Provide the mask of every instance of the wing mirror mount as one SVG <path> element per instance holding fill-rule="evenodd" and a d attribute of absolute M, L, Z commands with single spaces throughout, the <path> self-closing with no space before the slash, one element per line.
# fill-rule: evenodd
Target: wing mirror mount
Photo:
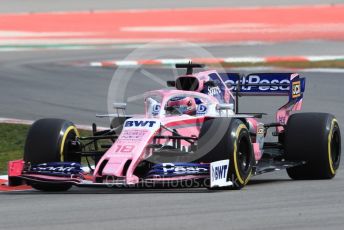
<path fill-rule="evenodd" d="M 113 108 L 115 109 L 115 113 L 111 114 L 96 114 L 96 117 L 102 118 L 107 117 L 120 117 L 120 115 L 125 116 L 125 112 L 127 104 L 125 103 L 113 103 Z"/>

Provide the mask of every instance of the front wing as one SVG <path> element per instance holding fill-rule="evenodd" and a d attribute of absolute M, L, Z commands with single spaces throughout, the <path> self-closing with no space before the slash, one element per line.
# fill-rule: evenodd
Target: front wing
<path fill-rule="evenodd" d="M 128 183 L 125 176 L 121 177 L 106 177 L 100 182 L 95 180 L 92 174 L 82 170 L 78 171 L 74 170 L 70 170 L 70 172 L 61 173 L 61 167 L 58 173 L 52 171 L 48 172 L 41 169 L 40 171 L 28 170 L 27 166 L 23 160 L 18 160 L 9 162 L 9 185 L 15 186 L 16 185 L 37 183 L 56 184 L 68 184 L 80 187 L 124 188 L 154 188 L 152 187 L 164 188 L 179 187 L 177 188 L 221 187 L 225 187 L 233 185 L 227 176 L 229 165 L 229 160 L 216 161 L 209 164 L 178 163 L 165 165 L 170 171 L 163 170 L 162 164 L 155 165 L 146 178 L 140 178 L 139 183 Z M 275 171 L 297 166 L 306 162 L 270 162 L 260 161 L 254 168 L 254 175 Z M 173 166 L 177 173 L 173 173 Z"/>

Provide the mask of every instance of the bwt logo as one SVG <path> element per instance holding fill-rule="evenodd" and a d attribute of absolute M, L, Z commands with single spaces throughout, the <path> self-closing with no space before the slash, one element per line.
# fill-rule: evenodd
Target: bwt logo
<path fill-rule="evenodd" d="M 126 121 L 125 126 L 126 127 L 153 127 L 156 122 L 157 121 L 150 121 L 134 120 L 128 120 L 130 121 Z"/>
<path fill-rule="evenodd" d="M 221 179 L 226 178 L 228 166 L 226 165 L 220 165 L 222 166 L 218 166 L 212 167 L 212 178 L 211 178 L 214 182 L 214 180 L 218 180 Z"/>

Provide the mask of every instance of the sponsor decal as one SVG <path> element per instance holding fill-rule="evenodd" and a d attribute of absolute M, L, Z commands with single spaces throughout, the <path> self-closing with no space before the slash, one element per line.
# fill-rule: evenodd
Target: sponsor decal
<path fill-rule="evenodd" d="M 230 186 L 234 184 L 230 181 L 227 181 L 227 177 L 229 168 L 229 160 L 222 160 L 220 161 L 212 162 L 210 165 L 210 187 L 221 187 Z"/>
<path fill-rule="evenodd" d="M 146 130 L 135 130 L 130 129 L 128 130 L 123 130 L 120 137 L 120 140 L 131 141 L 141 141 L 145 135 L 150 131 Z"/>
<path fill-rule="evenodd" d="M 185 164 L 187 165 L 177 165 L 173 163 L 164 163 L 162 164 L 163 172 L 167 174 L 171 173 L 178 174 L 193 173 L 204 172 L 208 172 L 208 168 L 196 166 L 191 164 L 192 165 Z"/>
<path fill-rule="evenodd" d="M 125 123 L 125 127 L 153 127 L 157 122 L 158 121 L 148 120 L 127 120 Z"/>
<path fill-rule="evenodd" d="M 82 172 L 81 166 L 79 163 L 69 162 L 51 162 L 49 163 L 44 163 L 35 165 L 31 165 L 27 170 L 28 172 L 33 173 L 43 174 L 52 175 L 56 174 L 57 175 L 63 175 L 78 174 Z"/>
<path fill-rule="evenodd" d="M 158 164 L 154 165 L 150 171 L 149 170 L 148 176 L 153 176 L 171 177 L 175 176 L 196 175 L 209 175 L 209 164 L 188 163 L 161 163 L 163 164 Z"/>
<path fill-rule="evenodd" d="M 271 75 L 269 78 L 261 76 L 255 75 L 248 75 L 250 76 L 243 77 L 241 81 L 240 80 L 240 84 L 290 84 L 290 80 L 285 78 L 286 77 L 281 77 L 271 78 Z M 244 92 L 251 92 L 270 91 L 287 91 L 289 90 L 289 86 L 241 86 L 241 91 Z M 229 84 L 231 91 L 235 91 L 237 87 L 234 85 L 238 84 L 238 80 L 230 79 L 229 79 L 225 81 L 225 82 L 228 87 Z"/>
<path fill-rule="evenodd" d="M 212 167 L 212 178 L 213 182 L 215 180 L 221 179 L 226 177 L 226 174 L 228 169 L 228 165 L 219 165 L 221 166 Z"/>
<path fill-rule="evenodd" d="M 159 114 L 161 107 L 159 104 L 155 104 L 157 105 L 153 105 L 152 112 L 153 115 L 155 116 Z"/>
<path fill-rule="evenodd" d="M 215 95 L 221 94 L 221 89 L 217 86 L 213 87 L 208 87 L 208 95 L 213 96 L 217 96 Z"/>
<path fill-rule="evenodd" d="M 297 98 L 301 96 L 301 85 L 300 81 L 294 81 L 296 82 L 292 82 L 292 98 Z"/>
<path fill-rule="evenodd" d="M 197 112 L 196 110 L 197 115 L 202 115 L 206 114 L 207 110 L 207 107 L 205 105 L 201 104 L 197 106 Z"/>

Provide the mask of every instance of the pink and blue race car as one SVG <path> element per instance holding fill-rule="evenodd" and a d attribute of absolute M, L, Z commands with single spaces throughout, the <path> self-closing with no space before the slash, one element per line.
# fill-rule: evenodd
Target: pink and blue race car
<path fill-rule="evenodd" d="M 186 74 L 166 83 L 173 88 L 147 92 L 144 99 L 145 113 L 141 115 L 125 115 L 125 103 L 115 103 L 118 114 L 113 118 L 110 129 L 98 131 L 94 123 L 92 136 L 82 137 L 72 122 L 59 119 L 42 119 L 34 122 L 28 133 L 22 160 L 10 161 L 8 166 L 9 186 L 15 186 L 25 183 L 36 189 L 46 191 L 65 191 L 73 186 L 116 187 L 168 187 L 172 186 L 241 189 L 247 184 L 252 176 L 285 168 L 292 179 L 330 179 L 334 177 L 339 166 L 341 151 L 341 142 L 340 131 L 337 120 L 333 115 L 325 113 L 293 113 L 301 109 L 306 80 L 295 73 L 258 73 L 245 75 L 236 73 L 219 73 L 214 70 L 193 73 L 193 68 L 202 66 L 201 64 L 177 64 L 176 68 L 187 68 Z M 239 96 L 262 96 L 288 96 L 288 102 L 277 110 L 275 120 L 270 123 L 262 123 L 261 118 L 266 114 L 258 113 L 239 113 Z M 88 163 L 89 169 L 82 168 L 80 163 Z M 268 136 L 273 136 L 276 141 L 268 142 Z"/>

